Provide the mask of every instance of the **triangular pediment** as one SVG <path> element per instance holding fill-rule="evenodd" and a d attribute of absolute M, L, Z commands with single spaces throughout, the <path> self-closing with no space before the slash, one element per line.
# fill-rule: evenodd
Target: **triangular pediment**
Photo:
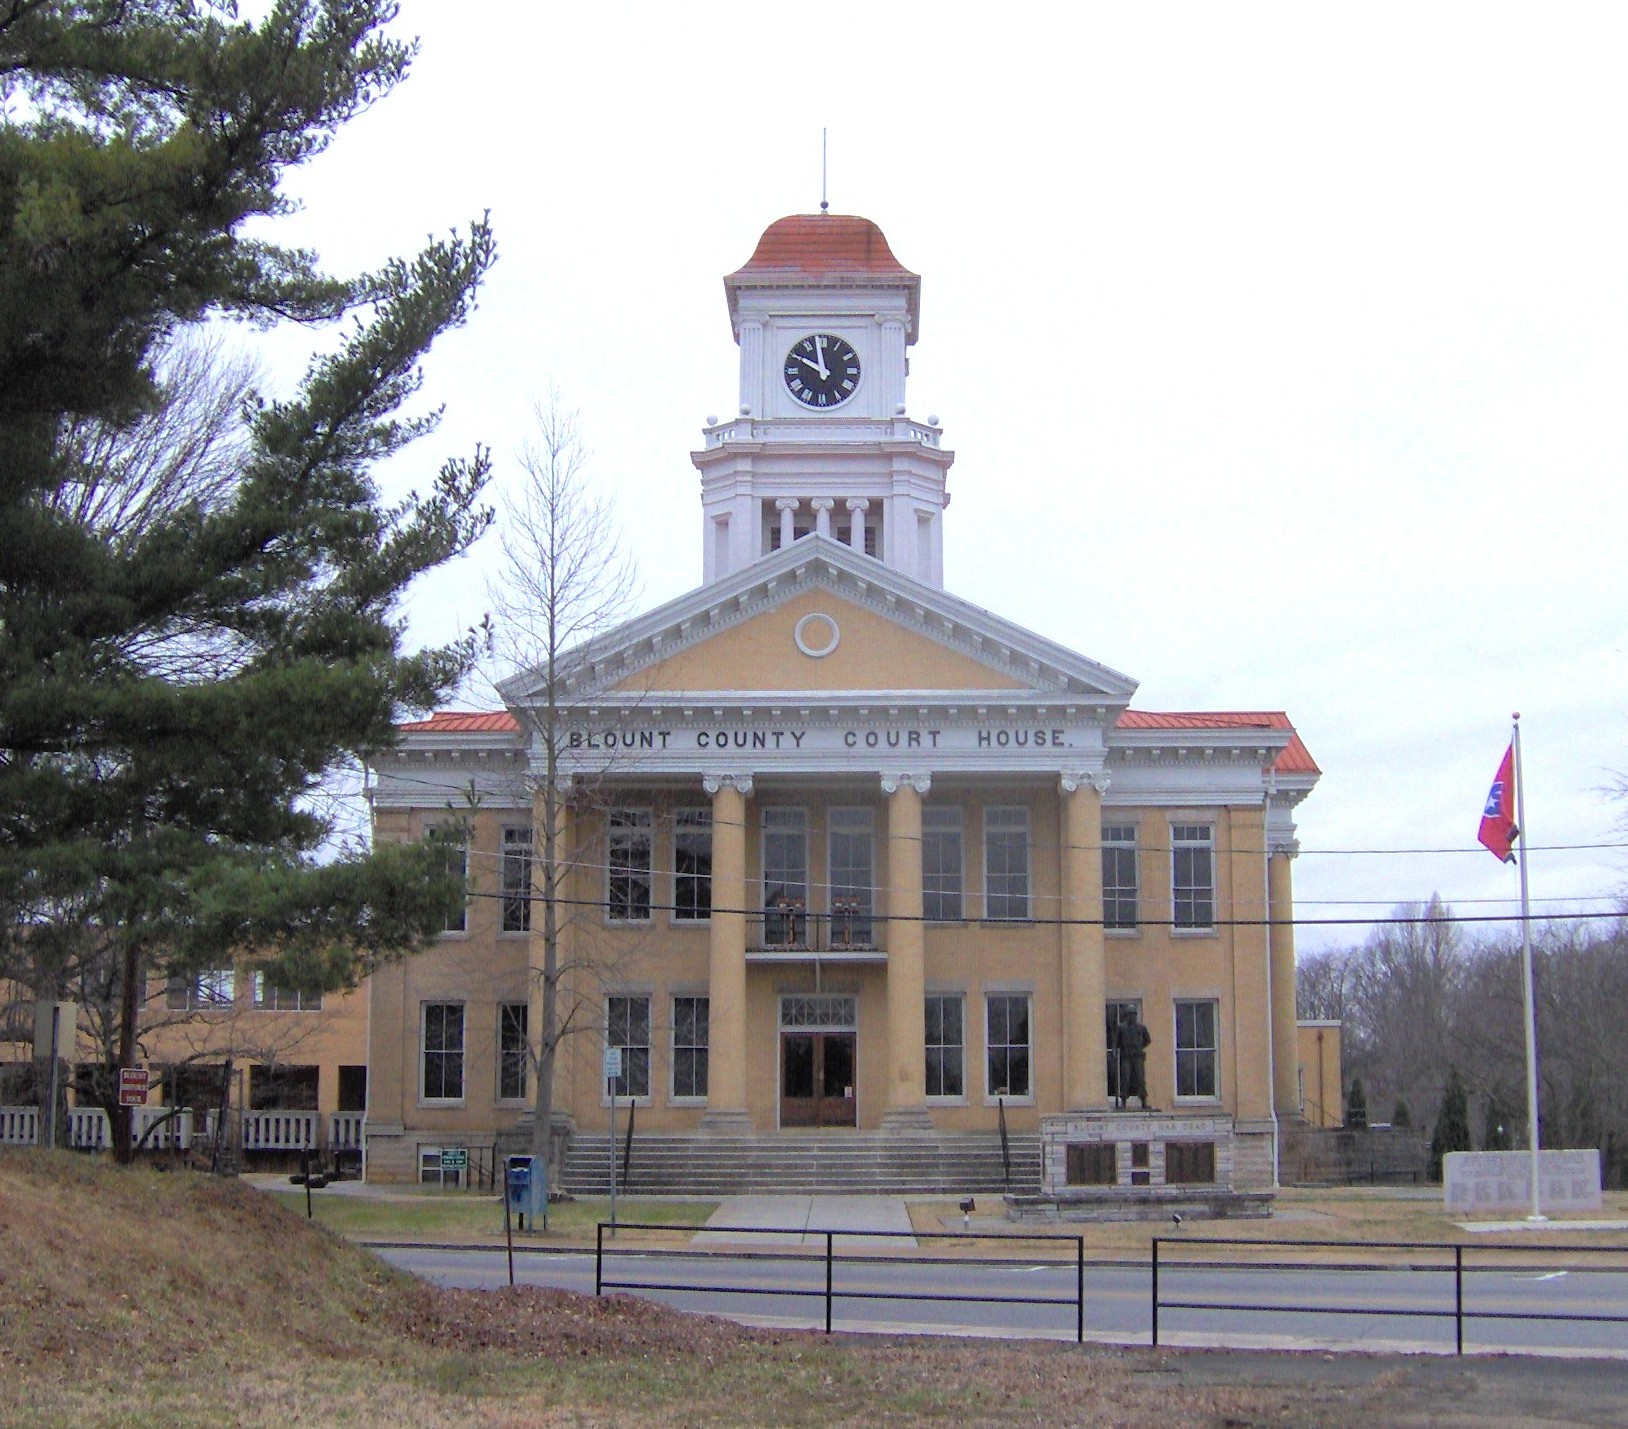
<path fill-rule="evenodd" d="M 647 700 L 651 698 L 803 693 L 820 698 L 960 696 L 1124 706 L 1135 690 L 1135 681 L 943 591 L 913 580 L 842 544 L 813 535 L 624 624 L 577 649 L 561 664 L 558 693 L 571 700 Z M 501 691 L 511 706 L 527 704 L 542 688 L 536 674 L 523 674 L 505 683 Z"/>

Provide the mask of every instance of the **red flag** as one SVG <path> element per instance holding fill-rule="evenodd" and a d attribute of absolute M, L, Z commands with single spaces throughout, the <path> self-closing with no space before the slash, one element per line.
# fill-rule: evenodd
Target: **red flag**
<path fill-rule="evenodd" d="M 1515 820 L 1514 751 L 1512 743 L 1505 754 L 1489 791 L 1479 828 L 1478 840 L 1503 862 L 1514 862 L 1514 856 L 1511 847 L 1519 833 Z"/>

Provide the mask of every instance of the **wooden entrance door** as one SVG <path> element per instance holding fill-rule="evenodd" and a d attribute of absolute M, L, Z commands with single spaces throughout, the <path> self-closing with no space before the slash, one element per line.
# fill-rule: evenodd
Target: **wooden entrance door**
<path fill-rule="evenodd" d="M 780 1123 L 784 1127 L 855 1127 L 857 1123 L 854 1083 L 856 1036 L 851 1032 L 783 1032 L 782 1037 L 782 1090 Z"/>

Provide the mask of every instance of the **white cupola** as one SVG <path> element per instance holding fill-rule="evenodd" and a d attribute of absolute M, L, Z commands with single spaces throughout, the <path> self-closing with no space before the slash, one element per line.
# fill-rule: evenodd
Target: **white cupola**
<path fill-rule="evenodd" d="M 940 445 L 941 429 L 906 416 L 907 349 L 919 335 L 920 278 L 897 262 L 878 226 L 863 217 L 822 214 L 785 217 L 767 228 L 747 264 L 724 279 L 732 328 L 741 353 L 738 416 L 706 425 L 703 450 L 691 454 L 702 478 L 704 583 L 712 583 L 802 536 L 817 534 L 845 542 L 922 582 L 943 587 L 942 518 L 948 499 L 945 474 L 955 458 Z"/>

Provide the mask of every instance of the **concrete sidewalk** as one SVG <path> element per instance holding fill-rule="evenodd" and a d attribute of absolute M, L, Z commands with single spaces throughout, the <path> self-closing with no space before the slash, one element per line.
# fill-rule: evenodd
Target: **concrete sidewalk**
<path fill-rule="evenodd" d="M 849 1253 L 915 1247 L 910 1218 L 903 1198 L 892 1196 L 751 1195 L 725 1198 L 692 1242 L 698 1245 L 730 1244 L 743 1248 L 824 1247 L 826 1232 L 837 1232 L 834 1247 Z M 895 1233 L 869 1236 L 865 1232 Z M 745 1232 L 731 1236 L 731 1229 Z"/>

